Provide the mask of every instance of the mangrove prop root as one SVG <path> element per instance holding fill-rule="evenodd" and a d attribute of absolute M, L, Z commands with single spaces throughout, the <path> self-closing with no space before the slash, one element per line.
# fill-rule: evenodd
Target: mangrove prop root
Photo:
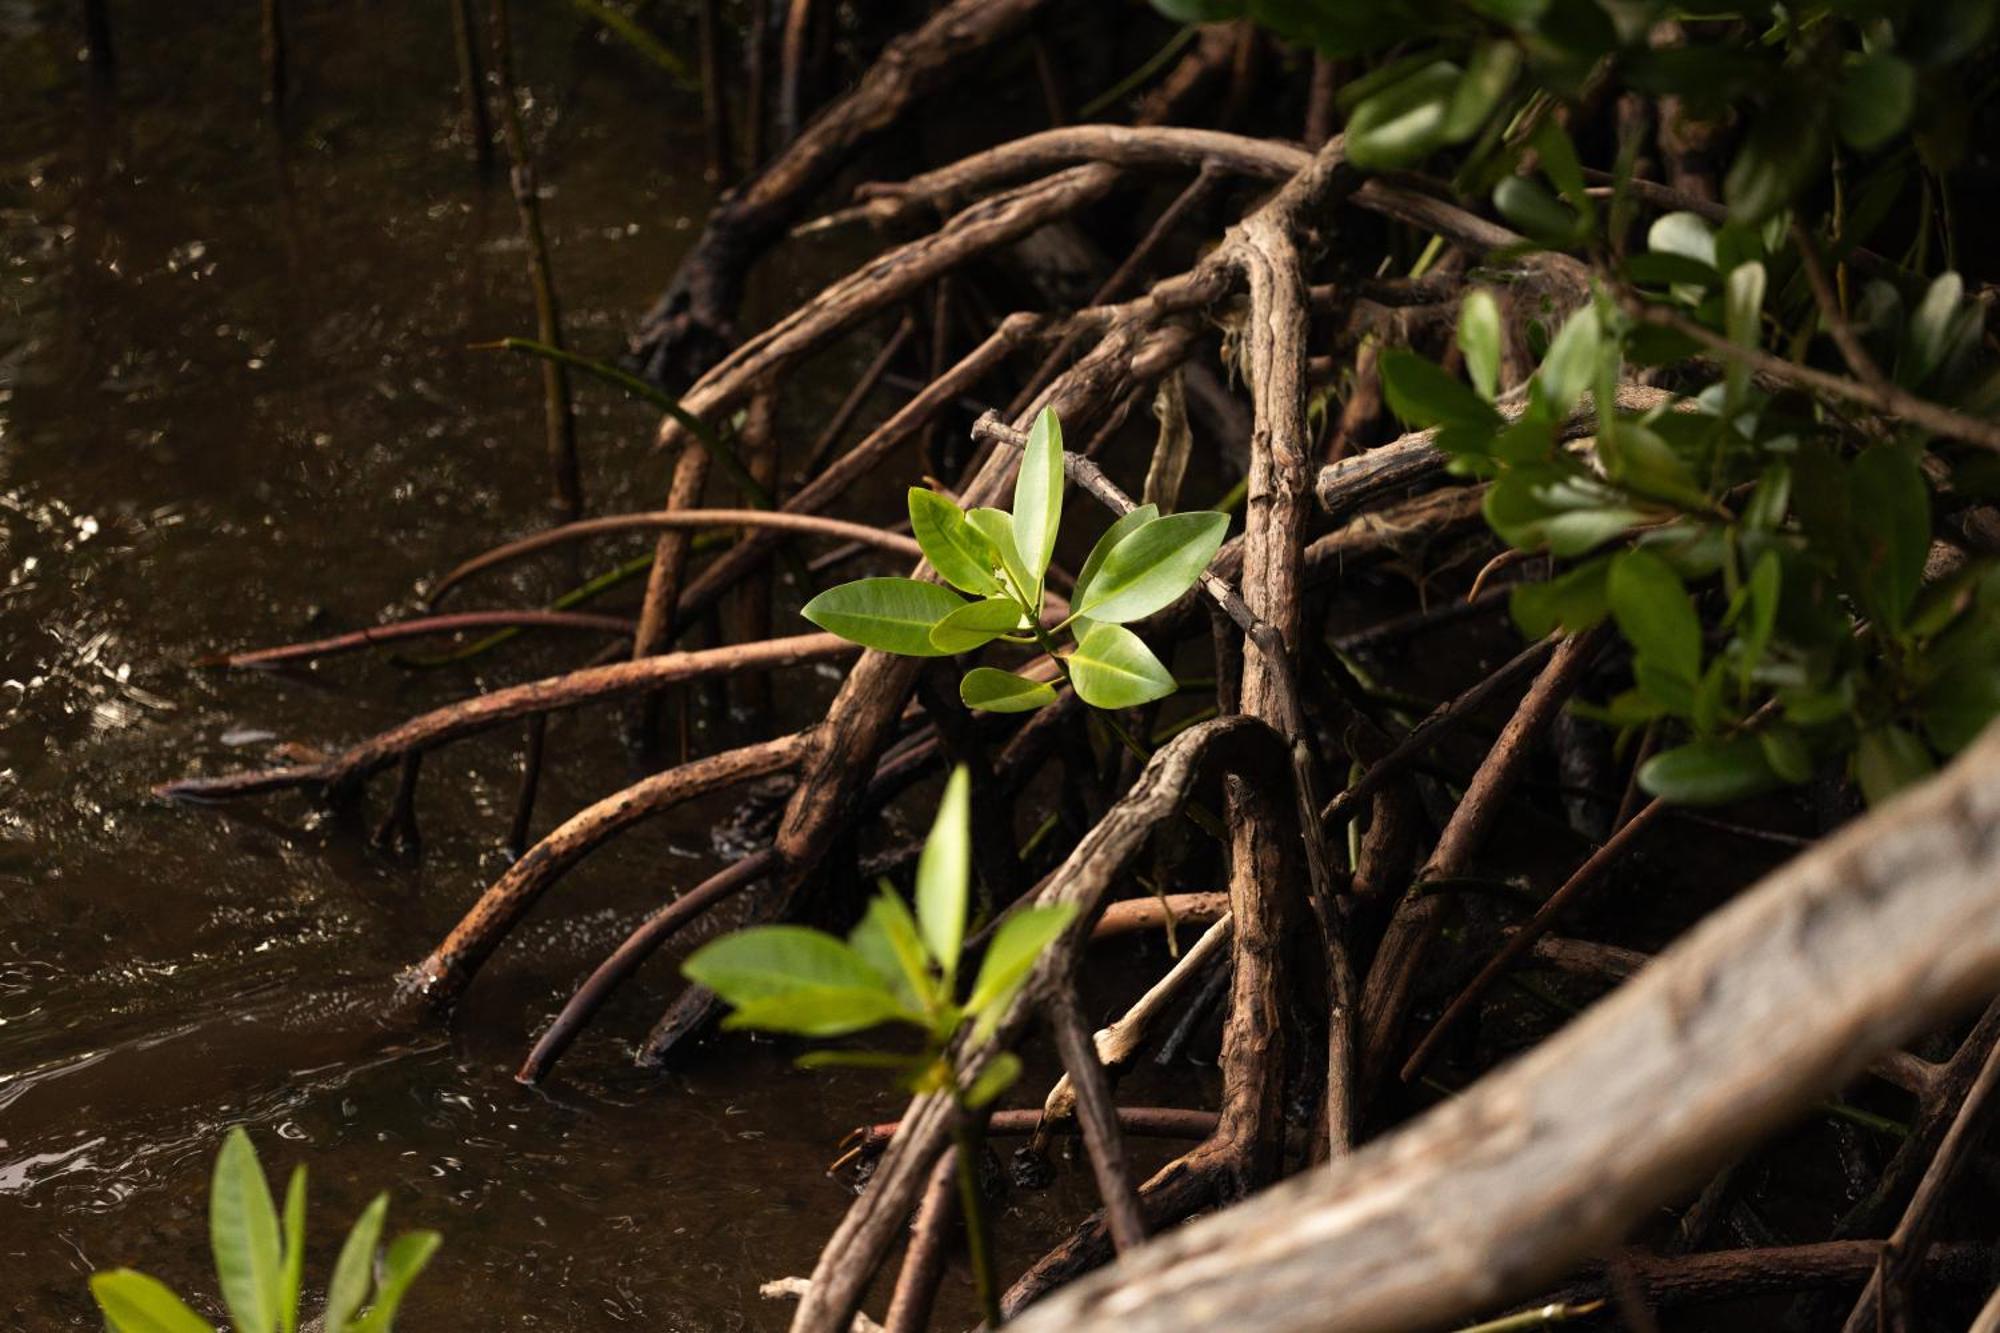
<path fill-rule="evenodd" d="M 1851 1078 L 1870 1061 L 2000 983 L 2000 729 L 1992 727 L 1935 780 L 1853 822 L 1775 872 L 1702 923 L 1631 981 L 1519 1060 L 1353 1156 L 1280 1185 L 1247 1203 L 1153 1241 L 1106 1272 L 1085 1278 L 1021 1319 L 1021 1331 L 1119 1329 L 1124 1333 L 1213 1327 L 1218 1319 L 1279 1332 L 1334 1327 L 1361 1333 L 1445 1322 L 1526 1292 L 1615 1241 L 1646 1213 Z"/>

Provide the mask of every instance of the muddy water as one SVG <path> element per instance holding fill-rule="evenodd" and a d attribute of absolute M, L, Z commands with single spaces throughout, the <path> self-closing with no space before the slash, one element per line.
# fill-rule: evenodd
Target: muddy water
<path fill-rule="evenodd" d="M 121 70 L 109 97 L 88 96 L 70 4 L 0 1 L 0 1326 L 96 1327 L 83 1287 L 93 1268 L 130 1263 L 206 1297 L 205 1174 L 224 1128 L 248 1124 L 269 1162 L 311 1168 L 317 1276 L 346 1223 L 377 1188 L 393 1192 L 392 1224 L 437 1226 L 447 1244 L 407 1308 L 412 1329 L 768 1328 L 784 1316 L 752 1295 L 759 1280 L 804 1271 L 847 1196 L 820 1173 L 845 1127 L 893 1112 L 894 1100 L 858 1078 L 793 1071 L 781 1051 L 741 1045 L 662 1079 L 632 1069 L 628 1048 L 672 994 L 671 968 L 657 963 L 537 1093 L 511 1082 L 513 1063 L 577 978 L 655 902 L 719 864 L 709 808 L 640 832 L 572 877 L 495 961 L 450 1029 L 393 1030 L 374 1019 L 386 978 L 421 954 L 500 866 L 517 737 L 463 744 L 426 766 L 421 864 L 399 865 L 368 850 L 365 825 L 326 820 L 300 799 L 197 812 L 151 800 L 154 781 L 268 761 L 280 745 L 348 740 L 424 707 L 572 662 L 588 648 L 542 641 L 456 669 L 414 673 L 356 657 L 296 676 L 219 677 L 190 667 L 203 652 L 355 627 L 413 607 L 418 581 L 488 542 L 547 521 L 533 369 L 466 344 L 533 328 L 509 198 L 477 180 L 458 132 L 445 8 L 351 1 L 291 6 L 294 106 L 282 137 L 261 116 L 255 7 L 113 5 Z M 575 342 L 610 353 L 707 206 L 693 100 L 581 32 L 564 5 L 519 7 L 557 270 Z M 665 489 L 643 411 L 585 389 L 581 425 L 592 508 L 649 507 Z M 541 826 L 627 777 L 610 716 L 576 715 L 554 725 Z M 529 571 L 463 604 L 534 604 L 558 588 L 552 571 Z M 779 693 L 804 708 L 834 688 L 822 673 Z M 777 271 L 779 296 L 814 275 Z M 823 367 L 829 400 L 847 372 Z"/>

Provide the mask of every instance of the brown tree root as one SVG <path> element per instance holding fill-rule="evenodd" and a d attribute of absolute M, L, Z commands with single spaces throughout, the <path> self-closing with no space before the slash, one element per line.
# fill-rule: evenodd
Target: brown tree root
<path fill-rule="evenodd" d="M 1991 729 L 1936 779 L 1837 832 L 1716 913 L 1630 982 L 1511 1066 L 1362 1151 L 1147 1245 L 1109 1271 L 1083 1279 L 1022 1318 L 1021 1331 L 1118 1329 L 1125 1333 L 1216 1327 L 1217 1320 L 1272 1330 L 1393 1330 L 1448 1320 L 1523 1294 L 1610 1244 L 1652 1209 L 1846 1081 L 1878 1055 L 2000 984 L 2000 727 Z"/>
<path fill-rule="evenodd" d="M 767 670 L 854 655 L 856 646 L 829 634 L 811 634 L 592 667 L 491 692 L 420 715 L 353 746 L 321 763 L 170 782 L 154 789 L 163 798 L 197 802 L 229 800 L 290 789 L 315 789 L 336 800 L 348 796 L 368 779 L 412 752 L 427 751 L 516 719 L 638 694 L 667 685 L 749 670 Z"/>
<path fill-rule="evenodd" d="M 711 214 L 699 239 L 635 333 L 631 350 L 651 379 L 693 378 L 717 362 L 734 339 L 733 324 L 747 272 L 756 255 L 798 217 L 855 150 L 899 120 L 917 102 L 945 84 L 967 61 L 1027 24 L 1049 0 L 952 0 L 918 29 L 889 43 L 854 90 L 824 108 L 806 129 L 748 181 L 728 193 Z"/>
<path fill-rule="evenodd" d="M 477 611 L 422 617 L 367 628 L 321 639 L 265 648 L 210 655 L 197 660 L 194 665 L 201 668 L 239 669 L 268 668 L 355 652 L 408 639 L 499 628 L 549 629 L 630 637 L 635 627 L 632 621 L 616 616 L 532 609 Z"/>

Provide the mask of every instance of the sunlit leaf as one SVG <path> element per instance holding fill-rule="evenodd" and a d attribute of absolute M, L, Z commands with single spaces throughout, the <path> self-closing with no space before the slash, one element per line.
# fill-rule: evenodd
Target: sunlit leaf
<path fill-rule="evenodd" d="M 1411 427 L 1460 426 L 1487 431 L 1498 429 L 1503 420 L 1486 399 L 1427 359 L 1404 349 L 1391 349 L 1383 353 L 1378 362 L 1385 398 L 1396 415 Z M 1497 340 L 1494 347 L 1497 368 Z"/>
<path fill-rule="evenodd" d="M 214 1333 L 213 1327 L 193 1311 L 165 1285 L 149 1275 L 129 1269 L 115 1269 L 94 1274 L 89 1281 L 90 1290 L 112 1333 Z"/>
<path fill-rule="evenodd" d="M 931 643 L 930 630 L 947 616 L 967 604 L 964 599 L 942 586 L 910 578 L 866 578 L 827 589 L 808 602 L 800 614 L 821 628 L 869 648 L 910 656 L 943 656 L 949 654 Z"/>
<path fill-rule="evenodd" d="M 265 1176 L 247 1132 L 240 1126 L 230 1131 L 219 1154 L 212 1178 L 210 1205 L 211 1240 L 219 1281 L 236 1333 L 272 1333 L 277 1324 L 277 1312 L 283 1280 L 281 1239 L 278 1217 Z"/>
<path fill-rule="evenodd" d="M 915 1008 L 929 1009 L 937 997 L 937 985 L 916 920 L 900 896 L 887 885 L 873 898 L 863 919 L 849 935 L 849 944 L 889 985 L 903 989 L 907 1001 Z"/>
<path fill-rule="evenodd" d="M 1007 597 L 995 596 L 980 601 L 962 604 L 929 629 L 929 642 L 934 649 L 953 654 L 971 651 L 1002 635 L 1021 630 L 1023 614 L 1018 603 Z"/>
<path fill-rule="evenodd" d="M 1211 511 L 1196 511 L 1157 517 L 1134 528 L 1110 550 L 1094 573 L 1086 594 L 1071 603 L 1074 612 L 1093 621 L 1120 624 L 1143 618 L 1169 605 L 1194 585 L 1221 545 L 1228 527 L 1228 515 Z"/>
<path fill-rule="evenodd" d="M 1577 634 L 1599 623 L 1609 612 L 1607 581 L 1611 561 L 1597 558 L 1544 583 L 1516 583 L 1510 593 L 1510 612 L 1524 635 L 1539 639 L 1559 629 L 1568 634 Z"/>
<path fill-rule="evenodd" d="M 1045 408 L 1032 424 L 1017 476 L 1012 514 L 1015 544 L 1023 564 L 1026 576 L 1034 582 L 1021 590 L 1025 595 L 1037 588 L 1052 556 L 1061 520 L 1064 481 L 1062 428 L 1053 408 Z"/>
<path fill-rule="evenodd" d="M 393 1328 L 395 1316 L 410 1286 L 420 1274 L 441 1244 L 441 1237 L 436 1231 L 416 1231 L 397 1236 L 384 1253 L 381 1282 L 368 1312 L 353 1326 L 356 1333 L 389 1333 Z"/>
<path fill-rule="evenodd" d="M 1447 117 L 1462 74 L 1458 66 L 1442 60 L 1426 66 L 1358 104 L 1347 121 L 1345 140 L 1346 156 L 1357 168 L 1373 171 L 1414 164 L 1444 141 Z"/>
<path fill-rule="evenodd" d="M 1012 1051 L 1002 1051 L 989 1060 L 961 1097 L 962 1105 L 971 1110 L 978 1110 L 988 1105 L 1016 1082 L 1022 1071 L 1022 1062 Z"/>
<path fill-rule="evenodd" d="M 681 969 L 689 979 L 714 991 L 737 1010 L 728 1023 L 734 1027 L 757 1027 L 816 1036 L 841 1035 L 904 1015 L 902 1005 L 885 980 L 846 943 L 816 930 L 790 925 L 752 927 L 711 941 L 688 958 Z"/>
<path fill-rule="evenodd" d="M 1172 695 L 1177 688 L 1174 678 L 1137 636 L 1120 624 L 1095 623 L 1066 660 L 1072 684 L 1078 696 L 1093 707 L 1108 709 L 1132 707 Z"/>
<path fill-rule="evenodd" d="M 908 509 L 914 537 L 937 573 L 953 586 L 976 596 L 989 596 L 1000 592 L 1000 584 L 993 571 L 998 559 L 990 543 L 968 523 L 962 510 L 952 501 L 925 488 L 912 487 L 908 494 Z"/>
<path fill-rule="evenodd" d="M 306 1167 L 295 1167 L 288 1184 L 283 1214 L 283 1259 L 278 1304 L 279 1325 L 283 1333 L 296 1333 L 303 1277 L 305 1238 L 306 1188 Z"/>
<path fill-rule="evenodd" d="M 1480 396 L 1490 402 L 1497 395 L 1503 338 L 1502 319 L 1498 304 L 1491 292 L 1484 288 L 1474 288 L 1462 302 L 1457 328 L 1457 338 L 1469 378 Z"/>
<path fill-rule="evenodd" d="M 950 775 L 916 869 L 916 915 L 921 935 L 949 985 L 961 949 L 968 906 L 971 869 L 970 774 L 962 764 Z"/>
<path fill-rule="evenodd" d="M 1020 599 L 1033 605 L 1039 579 L 1025 565 L 1016 546 L 1013 517 L 1004 511 L 988 507 L 981 507 L 967 512 L 967 519 L 974 529 L 988 540 L 995 550 L 1014 590 Z"/>
<path fill-rule="evenodd" d="M 968 708 L 995 713 L 1015 713 L 1033 711 L 1056 701 L 1057 693 L 1050 684 L 989 667 L 976 667 L 961 677 L 960 699 Z"/>
<path fill-rule="evenodd" d="M 329 1285 L 324 1320 L 325 1333 L 347 1333 L 352 1318 L 366 1299 L 372 1285 L 374 1261 L 389 1201 L 387 1193 L 380 1193 L 368 1204 L 351 1229 L 338 1256 Z"/>
<path fill-rule="evenodd" d="M 1109 551 L 1139 527 L 1160 516 L 1157 505 L 1149 503 L 1139 505 L 1118 518 L 1105 532 L 1093 547 L 1077 576 L 1070 599 L 1073 606 L 1081 603 Z"/>
<path fill-rule="evenodd" d="M 1552 342 L 1537 375 L 1544 400 L 1554 414 L 1566 414 L 1577 402 L 1594 377 L 1602 336 L 1599 320 L 1594 306 L 1586 304 L 1570 316 Z"/>
<path fill-rule="evenodd" d="M 1044 950 L 1075 918 L 1076 906 L 1064 903 L 1023 909 L 1002 922 L 986 952 L 966 1006 L 967 1013 L 978 1015 L 990 1027 L 1013 1000 Z"/>

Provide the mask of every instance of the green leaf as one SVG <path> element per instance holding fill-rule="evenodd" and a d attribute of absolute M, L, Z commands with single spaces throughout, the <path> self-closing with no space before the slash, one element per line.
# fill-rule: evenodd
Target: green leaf
<path fill-rule="evenodd" d="M 1931 540 L 1931 519 L 1928 491 L 1913 451 L 1891 445 L 1878 445 L 1863 452 L 1853 463 L 1851 520 L 1861 562 L 1859 596 L 1870 613 L 1880 619 L 1891 633 L 1900 633 L 1920 589 Z"/>
<path fill-rule="evenodd" d="M 1503 336 L 1501 315 L 1498 304 L 1490 291 L 1484 288 L 1474 288 L 1462 301 L 1457 328 L 1457 338 L 1469 378 L 1480 396 L 1489 402 L 1497 395 Z"/>
<path fill-rule="evenodd" d="M 1725 332 L 1731 342 L 1747 349 L 1756 349 L 1760 340 L 1760 316 L 1766 289 L 1766 272 L 1761 262 L 1751 261 L 1731 269 L 1726 281 L 1724 300 Z M 1750 384 L 1750 368 L 1746 362 L 1732 357 L 1726 368 L 1727 400 L 1732 406 L 1743 404 Z"/>
<path fill-rule="evenodd" d="M 1104 557 L 1084 594 L 1072 603 L 1073 613 L 1096 622 L 1120 624 L 1144 618 L 1172 603 L 1196 583 L 1222 543 L 1228 527 L 1228 515 L 1212 511 L 1193 511 L 1157 517 L 1130 530 Z"/>
<path fill-rule="evenodd" d="M 1040 604 L 1037 596 L 1039 577 L 1029 572 L 1016 546 L 1014 520 L 1006 511 L 982 506 L 967 513 L 968 522 L 993 546 L 1000 559 L 1002 567 L 1020 600 L 1038 609 Z"/>
<path fill-rule="evenodd" d="M 1521 51 L 1512 41 L 1492 40 L 1481 44 L 1474 52 L 1464 76 L 1452 93 L 1440 131 L 1441 143 L 1457 143 L 1479 132 L 1491 117 L 1496 107 L 1512 85 L 1521 64 Z"/>
<path fill-rule="evenodd" d="M 1600 323 L 1594 306 L 1586 304 L 1569 317 L 1552 342 L 1537 375 L 1545 403 L 1555 415 L 1567 414 L 1594 378 L 1602 337 Z"/>
<path fill-rule="evenodd" d="M 361 1307 L 371 1287 L 374 1259 L 389 1201 L 387 1193 L 380 1193 L 368 1204 L 351 1229 L 338 1256 L 328 1288 L 324 1323 L 325 1333 L 348 1333 L 351 1319 Z"/>
<path fill-rule="evenodd" d="M 1921 710 L 1924 729 L 1932 744 L 1945 754 L 1954 754 L 1972 742 L 2000 713 L 2000 670 L 1995 670 L 1990 658 L 1957 663 L 1937 675 L 1925 688 L 1917 702 Z"/>
<path fill-rule="evenodd" d="M 1505 540 L 1520 550 L 1534 550 L 1545 546 L 1557 556 L 1577 556 L 1647 520 L 1649 513 L 1633 505 L 1625 495 L 1593 478 L 1562 467 L 1524 464 L 1510 469 L 1491 485 L 1482 506 L 1490 525 Z"/>
<path fill-rule="evenodd" d="M 968 708 L 995 713 L 1015 713 L 1033 711 L 1054 702 L 1058 695 L 1050 684 L 988 667 L 976 667 L 961 678 L 960 691 L 961 700 Z"/>
<path fill-rule="evenodd" d="M 122 1268 L 95 1273 L 88 1281 L 91 1293 L 113 1333 L 214 1333 L 213 1327 L 193 1311 L 163 1283 L 141 1272 Z"/>
<path fill-rule="evenodd" d="M 1776 551 L 1767 551 L 1757 557 L 1757 566 L 1750 571 L 1750 580 L 1744 587 L 1746 614 L 1737 635 L 1740 656 L 1737 665 L 1737 679 L 1747 691 L 1750 687 L 1750 680 L 1771 644 L 1771 632 L 1778 624 L 1778 601 L 1784 591 L 1785 573 Z"/>
<path fill-rule="evenodd" d="M 295 1167 L 288 1184 L 283 1214 L 283 1237 L 284 1253 L 278 1311 L 280 1328 L 286 1333 L 296 1333 L 304 1262 L 306 1193 L 306 1168 L 302 1165 Z"/>
<path fill-rule="evenodd" d="M 687 978 L 716 992 L 736 1009 L 726 1026 L 762 1028 L 811 1036 L 832 1036 L 857 1031 L 891 1019 L 911 1017 L 879 974 L 847 944 L 821 932 L 797 926 L 781 925 L 749 928 L 711 941 L 688 958 L 681 969 Z"/>
<path fill-rule="evenodd" d="M 1905 367 L 1899 367 L 1902 377 L 1910 384 L 1920 383 L 1945 361 L 1950 348 L 1952 324 L 1963 295 L 1963 280 L 1956 271 L 1947 271 L 1934 279 L 1909 319 L 1909 341 Z"/>
<path fill-rule="evenodd" d="M 279 1222 L 269 1187 L 248 1134 L 240 1125 L 230 1131 L 217 1158 L 211 1185 L 210 1214 L 211 1240 L 219 1281 L 236 1333 L 271 1333 L 275 1329 L 282 1274 Z"/>
<path fill-rule="evenodd" d="M 953 592 L 939 585 L 906 578 L 881 577 L 864 579 L 836 586 L 817 595 L 802 608 L 802 616 L 823 629 L 862 646 L 901 655 L 926 657 L 949 655 L 932 644 L 929 634 L 934 626 L 967 603 Z"/>
<path fill-rule="evenodd" d="M 1116 520 L 1099 539 L 1090 552 L 1077 577 L 1070 600 L 1073 606 L 1081 604 L 1109 552 L 1121 541 L 1135 530 L 1159 516 L 1158 505 L 1148 503 L 1139 505 Z"/>
<path fill-rule="evenodd" d="M 1891 725 L 1871 729 L 1861 734 L 1855 756 L 1855 774 L 1870 807 L 1881 805 L 1904 789 L 1926 779 L 1935 769 L 1934 761 L 1920 739 L 1906 729 Z"/>
<path fill-rule="evenodd" d="M 923 939 L 944 975 L 949 991 L 962 943 L 968 905 L 971 868 L 970 807 L 970 779 L 968 770 L 961 764 L 950 775 L 916 869 L 916 916 Z"/>
<path fill-rule="evenodd" d="M 953 586 L 978 597 L 1000 593 L 1001 585 L 993 573 L 999 558 L 989 542 L 968 523 L 963 511 L 952 500 L 921 487 L 912 487 L 908 494 L 908 509 L 914 537 L 937 573 Z"/>
<path fill-rule="evenodd" d="M 1760 744 L 1751 737 L 1737 737 L 1726 740 L 1700 740 L 1657 754 L 1639 769 L 1638 779 L 1642 789 L 1674 804 L 1707 805 L 1724 803 L 1766 791 L 1778 785 L 1778 775 L 1771 770 Z"/>
<path fill-rule="evenodd" d="M 862 920 L 849 935 L 849 944 L 890 986 L 901 988 L 912 1007 L 929 1010 L 940 998 L 918 925 L 901 897 L 885 883 Z"/>
<path fill-rule="evenodd" d="M 390 1244 L 384 1257 L 382 1281 L 368 1313 L 353 1326 L 356 1333 L 391 1333 L 397 1311 L 410 1286 L 421 1273 L 441 1243 L 441 1237 L 436 1231 L 417 1231 L 403 1234 Z"/>
<path fill-rule="evenodd" d="M 1493 188 L 1493 203 L 1501 215 L 1532 240 L 1555 249 L 1573 244 L 1581 237 L 1584 227 L 1582 218 L 1536 182 L 1522 176 L 1507 176 Z"/>
<path fill-rule="evenodd" d="M 1347 121 L 1344 145 L 1349 162 L 1363 171 L 1377 171 L 1414 164 L 1444 141 L 1447 118 L 1462 75 L 1458 66 L 1441 60 L 1428 65 L 1358 104 Z"/>
<path fill-rule="evenodd" d="M 1016 1082 L 1022 1071 L 1022 1062 L 1013 1052 L 1002 1051 L 989 1060 L 968 1088 L 961 1094 L 960 1101 L 967 1109 L 978 1110 L 988 1105 Z"/>
<path fill-rule="evenodd" d="M 1097 708 L 1114 709 L 1132 707 L 1169 696 L 1178 688 L 1174 678 L 1137 636 L 1118 623 L 1095 623 L 1066 660 L 1073 688 L 1085 703 Z"/>
<path fill-rule="evenodd" d="M 1064 483 L 1062 428 L 1053 408 L 1045 408 L 1033 423 L 1017 475 L 1012 515 L 1015 543 L 1027 576 L 1033 580 L 1032 588 L 1022 588 L 1024 595 L 1038 589 L 1054 550 L 1060 524 Z"/>
<path fill-rule="evenodd" d="M 1005 919 L 996 931 L 982 962 L 966 1006 L 967 1012 L 978 1016 L 985 1031 L 975 1034 L 979 1040 L 997 1024 L 1045 950 L 1076 917 L 1075 904 L 1063 903 L 1024 909 Z"/>
<path fill-rule="evenodd" d="M 1861 150 L 1875 149 L 1901 131 L 1908 123 L 1915 107 L 1917 90 L 1915 70 L 1906 62 L 1885 50 L 1855 57 L 1840 90 L 1835 120 L 1842 140 Z"/>
<path fill-rule="evenodd" d="M 1667 213 L 1655 220 L 1648 231 L 1648 250 L 1657 254 L 1667 254 L 1690 259 L 1713 271 L 1717 263 L 1716 243 L 1713 229 L 1705 218 L 1693 212 L 1676 211 Z"/>
<path fill-rule="evenodd" d="M 1775 774 L 1788 783 L 1799 784 L 1810 780 L 1813 773 L 1812 759 L 1803 739 L 1797 730 L 1782 723 L 1772 723 L 1756 734 L 1767 764 Z"/>
<path fill-rule="evenodd" d="M 1610 610 L 1607 583 L 1611 560 L 1597 558 L 1549 581 L 1540 583 L 1517 583 L 1510 592 L 1510 611 L 1518 627 L 1528 638 L 1541 638 L 1557 630 L 1575 635 L 1599 623 Z"/>
<path fill-rule="evenodd" d="M 1701 674 L 1701 626 L 1693 602 L 1667 563 L 1643 549 L 1624 552 L 1612 560 L 1607 585 L 1611 611 L 1622 633 L 1645 662 L 1692 686 Z"/>
<path fill-rule="evenodd" d="M 934 649 L 953 654 L 971 651 L 1002 635 L 1023 629 L 1023 614 L 1019 604 L 1007 596 L 993 596 L 980 601 L 962 604 L 930 628 L 929 643 Z"/>
<path fill-rule="evenodd" d="M 1380 358 L 1379 368 L 1385 396 L 1392 410 L 1411 427 L 1462 426 L 1488 431 L 1499 429 L 1502 419 L 1492 406 L 1469 386 L 1447 374 L 1433 362 L 1401 348 L 1385 351 Z"/>

